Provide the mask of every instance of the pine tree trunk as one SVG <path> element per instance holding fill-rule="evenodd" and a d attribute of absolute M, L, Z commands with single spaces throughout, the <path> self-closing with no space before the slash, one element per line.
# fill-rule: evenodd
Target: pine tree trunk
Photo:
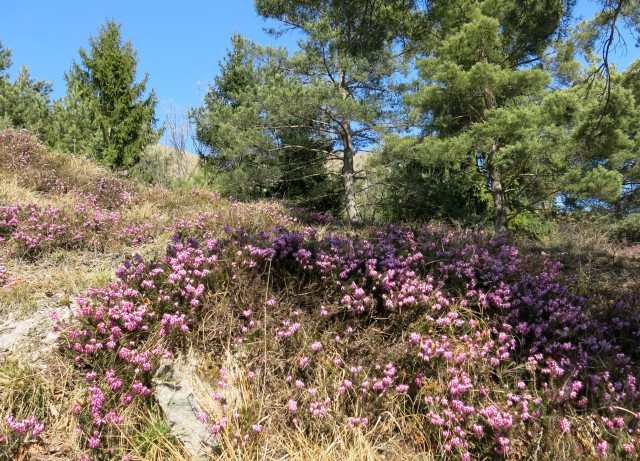
<path fill-rule="evenodd" d="M 355 177 L 354 170 L 354 153 L 351 146 L 350 136 L 347 133 L 345 136 L 344 145 L 343 162 L 342 175 L 345 198 L 345 205 L 348 219 L 350 223 L 360 223 L 361 221 L 358 212 L 356 202 Z"/>
<path fill-rule="evenodd" d="M 496 233 L 501 234 L 507 233 L 507 221 L 506 198 L 502 182 L 500 169 L 495 163 L 495 157 L 500 147 L 497 142 L 493 142 L 490 151 L 486 157 L 489 180 L 494 207 L 494 225 Z M 483 86 L 482 91 L 486 110 L 496 109 L 496 104 L 494 96 L 488 86 Z M 487 63 L 486 55 L 482 49 L 480 60 Z"/>
<path fill-rule="evenodd" d="M 340 124 L 340 134 L 342 139 L 343 149 L 343 162 L 342 175 L 345 198 L 345 205 L 348 219 L 350 223 L 355 224 L 362 222 L 357 209 L 355 183 L 354 162 L 354 156 L 351 126 L 350 120 L 343 120 Z M 346 100 L 349 96 L 347 89 L 347 75 L 345 70 L 341 70 L 340 83 L 342 90 L 342 98 Z"/>
<path fill-rule="evenodd" d="M 508 232 L 507 225 L 507 218 L 506 199 L 499 168 L 495 164 L 495 160 L 494 156 L 498 149 L 498 147 L 495 143 L 492 147 L 492 151 L 487 157 L 489 180 L 491 184 L 491 191 L 494 207 L 494 225 L 496 233 L 503 234 Z"/>

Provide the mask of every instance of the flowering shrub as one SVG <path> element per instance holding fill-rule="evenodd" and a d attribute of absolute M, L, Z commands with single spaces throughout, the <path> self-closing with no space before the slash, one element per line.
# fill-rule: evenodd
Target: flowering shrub
<path fill-rule="evenodd" d="M 0 459 L 19 459 L 21 450 L 33 443 L 41 442 L 41 436 L 48 422 L 49 407 L 52 395 L 49 385 L 43 377 L 39 376 L 27 367 L 20 366 L 13 362 L 5 359 L 0 366 L 0 409 Z"/>
<path fill-rule="evenodd" d="M 209 191 L 193 190 L 189 198 L 198 206 L 185 206 L 183 196 L 156 189 L 150 192 L 117 177 L 92 174 L 84 178 L 69 176 L 62 157 L 51 160 L 34 137 L 25 132 L 3 131 L 0 136 L 4 173 L 37 191 L 55 196 L 57 206 L 24 203 L 0 206 L 0 247 L 5 255 L 42 257 L 57 249 L 109 249 L 148 243 L 169 232 L 175 235 L 161 258 L 128 257 L 116 271 L 117 280 L 102 288 L 92 288 L 76 300 L 74 317 L 62 325 L 64 351 L 81 383 L 72 406 L 82 438 L 84 460 L 142 456 L 124 434 L 146 424 L 137 414 L 152 407 L 154 375 L 162 362 L 189 348 L 203 364 L 199 377 L 213 389 L 197 418 L 234 458 L 285 458 L 268 438 L 293 431 L 322 447 L 332 437 L 367 437 L 401 441 L 407 449 L 445 459 L 537 459 L 539 447 L 569 458 L 638 459 L 639 438 L 640 301 L 638 292 L 583 290 L 579 296 L 561 264 L 541 255 L 523 254 L 507 239 L 470 231 L 456 232 L 432 226 L 411 230 L 392 226 L 359 230 L 356 235 L 334 230 L 329 217 L 297 210 L 298 217 L 288 216 L 278 204 L 227 202 Z M 13 457 L 25 445 L 37 440 L 47 424 L 46 404 L 23 408 L 22 403 L 46 401 L 44 390 L 15 388 L 16 397 L 1 401 L 0 446 Z M 134 219 L 136 205 L 154 199 L 170 219 Z M 14 278 L 0 265 L 0 288 L 16 283 Z M 322 231 L 301 223 L 321 223 Z M 11 381 L 37 383 L 32 378 Z"/>
<path fill-rule="evenodd" d="M 44 424 L 38 422 L 33 416 L 17 421 L 12 413 L 8 413 L 4 419 L 3 424 L 0 424 L 0 449 L 8 453 L 15 452 L 18 447 L 28 442 L 37 438 L 44 429 Z"/>
<path fill-rule="evenodd" d="M 160 357 L 168 357 L 195 328 L 220 332 L 206 346 L 221 351 L 229 339 L 240 364 L 232 372 L 221 366 L 212 400 L 220 409 L 215 415 L 201 414 L 214 437 L 225 437 L 244 450 L 260 447 L 260 438 L 282 425 L 314 433 L 329 424 L 357 431 L 390 413 L 411 412 L 418 444 L 438 440 L 445 456 L 465 460 L 489 453 L 507 458 L 531 456 L 527 435 L 556 420 L 558 434 L 571 435 L 570 418 L 587 411 L 594 427 L 592 447 L 597 453 L 636 456 L 639 431 L 637 372 L 640 323 L 633 294 L 614 303 L 613 311 L 596 298 L 588 300 L 572 294 L 558 264 L 545 259 L 524 261 L 506 240 L 473 233 L 454 233 L 427 227 L 418 234 L 394 227 L 363 239 L 331 234 L 319 239 L 312 229 L 294 232 L 281 228 L 251 234 L 225 227 L 226 239 L 201 241 L 185 237 L 191 227 L 201 236 L 205 231 L 196 222 L 184 222 L 162 261 L 129 260 L 117 271 L 119 281 L 78 300 L 77 323 L 67 333 L 75 361 L 95 370 L 86 374 L 88 402 L 75 408 L 87 421 L 87 447 L 100 451 L 109 428 L 123 421 L 114 408 L 148 396 L 150 380 Z M 256 395 L 270 394 L 268 408 L 257 409 L 224 396 L 241 382 Z M 257 296 L 219 300 L 214 293 L 253 289 Z M 202 326 L 207 311 L 223 308 L 227 321 Z M 311 286 L 317 295 L 306 303 L 304 295 Z M 271 295 L 259 301 L 264 289 Z"/>
<path fill-rule="evenodd" d="M 111 210 L 121 208 L 125 208 L 131 204 L 133 199 L 133 193 L 131 186 L 127 185 L 123 180 L 113 177 L 100 177 L 88 184 L 82 192 L 77 192 L 83 200 L 95 207 L 103 208 Z"/>
<path fill-rule="evenodd" d="M 72 249 L 100 249 L 110 244 L 137 245 L 149 241 L 161 230 L 149 222 L 126 222 L 120 212 L 92 207 L 86 204 L 56 208 L 45 208 L 35 204 L 17 204 L 0 207 L 0 242 L 19 255 L 34 256 L 59 248 Z"/>
<path fill-rule="evenodd" d="M 14 284 L 16 279 L 7 272 L 5 267 L 1 266 L 0 267 L 0 288 L 7 288 Z"/>
<path fill-rule="evenodd" d="M 46 149 L 36 136 L 31 133 L 27 130 L 18 130 L 9 128 L 0 131 L 0 159 L 4 167 L 14 172 L 24 172 L 28 164 L 36 161 L 46 153 Z"/>

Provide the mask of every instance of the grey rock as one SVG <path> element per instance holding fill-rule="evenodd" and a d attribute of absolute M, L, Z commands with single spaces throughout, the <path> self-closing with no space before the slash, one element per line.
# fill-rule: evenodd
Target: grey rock
<path fill-rule="evenodd" d="M 166 421 L 170 427 L 173 434 L 182 442 L 189 453 L 196 459 L 209 459 L 209 455 L 216 447 L 209 432 L 208 427 L 200 421 L 197 417 L 201 410 L 197 402 L 195 387 L 196 365 L 183 358 L 171 360 L 164 360 L 153 380 L 155 397 L 164 414 Z"/>

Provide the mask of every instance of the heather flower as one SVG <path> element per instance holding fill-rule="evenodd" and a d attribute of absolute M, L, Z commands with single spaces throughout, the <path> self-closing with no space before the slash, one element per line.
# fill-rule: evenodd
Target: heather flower
<path fill-rule="evenodd" d="M 289 399 L 287 403 L 287 409 L 290 414 L 296 413 L 298 406 L 297 402 L 294 400 Z"/>
<path fill-rule="evenodd" d="M 315 337 L 304 343 L 307 333 L 324 331 L 322 338 L 336 337 L 326 306 L 290 314 L 273 310 L 264 319 L 261 310 L 238 303 L 230 306 L 236 323 L 230 334 L 235 348 L 245 347 L 237 357 L 247 357 L 246 367 L 252 367 L 268 353 L 249 348 L 255 343 L 274 345 L 281 367 L 270 367 L 265 379 L 281 375 L 283 391 L 289 392 L 280 402 L 302 431 L 310 416 L 321 417 L 333 412 L 349 426 L 358 427 L 367 419 L 338 414 L 346 408 L 368 409 L 376 419 L 387 400 L 409 391 L 409 383 L 414 382 L 423 398 L 415 404 L 424 407 L 424 415 L 442 434 L 444 447 L 464 459 L 472 458 L 468 450 L 486 444 L 481 438 L 491 437 L 497 453 L 507 454 L 526 428 L 548 415 L 549 408 L 582 408 L 589 412 L 589 404 L 620 409 L 640 396 L 632 373 L 635 360 L 616 337 L 633 328 L 622 314 L 617 321 L 592 322 L 584 306 L 593 306 L 570 294 L 553 263 L 531 273 L 504 239 L 493 242 L 479 234 L 416 235 L 396 228 L 389 232 L 376 232 L 373 240 L 332 235 L 320 240 L 308 231 L 290 232 L 282 228 L 250 234 L 229 228 L 228 241 L 211 243 L 206 240 L 207 225 L 185 224 L 179 231 L 183 236 L 194 232 L 207 246 L 200 249 L 198 241 L 176 236 L 164 259 L 150 264 L 134 257 L 118 270 L 118 280 L 107 289 L 93 290 L 79 306 L 75 320 L 82 325 L 68 333 L 78 363 L 115 363 L 101 360 L 105 353 L 116 360 L 118 371 L 90 370 L 91 384 L 105 394 L 94 405 L 92 392 L 86 406 L 92 417 L 89 423 L 105 432 L 119 417 L 108 406 L 120 398 L 123 404 L 150 391 L 143 385 L 158 358 L 172 352 L 160 349 L 148 352 L 146 338 L 161 334 L 182 337 L 200 320 L 199 313 L 210 286 L 206 275 L 222 266 L 241 281 L 240 273 L 269 259 L 275 277 L 284 270 L 300 274 L 328 287 L 326 304 L 340 316 L 340 333 L 345 337 L 331 344 L 332 356 L 310 360 L 294 348 L 303 343 L 315 353 L 325 348 Z M 399 314 L 422 320 L 411 324 L 422 333 L 406 331 L 403 343 L 389 343 L 400 335 L 381 336 L 375 359 L 384 364 L 392 356 L 399 369 L 392 364 L 374 366 L 361 345 L 363 335 L 382 326 L 380 318 L 399 320 Z M 498 390 L 487 376 L 490 365 L 514 369 L 512 388 Z M 610 431 L 633 430 L 630 422 L 613 413 L 601 419 Z M 229 415 L 239 414 L 239 410 L 217 393 L 213 396 Z M 610 357 L 615 366 L 607 375 L 595 360 Z M 221 370 L 220 390 L 231 384 L 233 377 Z M 209 427 L 214 437 L 226 427 L 220 420 Z M 322 398 L 322 391 L 334 388 L 336 403 Z M 266 307 L 276 308 L 277 282 Z M 564 417 L 559 423 L 563 432 L 570 432 L 570 420 Z M 218 338 L 227 338 L 223 326 L 216 327 Z M 298 406 L 310 409 L 306 417 L 299 417 Z M 278 341 L 258 338 L 265 330 Z M 135 370 L 139 375 L 133 384 L 126 377 Z M 322 330 L 308 324 L 315 320 L 322 322 Z M 324 376 L 330 376 L 331 383 L 318 382 Z M 253 433 L 263 430 L 262 425 L 253 425 Z M 379 310 L 388 310 L 382 315 L 368 315 Z M 255 374 L 244 368 L 248 380 Z M 240 443 L 249 435 L 238 433 Z M 305 393 L 303 378 L 311 386 Z"/>
<path fill-rule="evenodd" d="M 319 416 L 323 416 L 327 415 L 327 410 L 323 402 L 312 402 L 310 405 L 309 410 L 312 415 L 317 417 Z"/>
<path fill-rule="evenodd" d="M 13 414 L 9 413 L 5 418 L 5 421 L 10 430 L 16 433 L 21 435 L 26 434 L 29 430 L 33 436 L 38 436 L 44 429 L 44 424 L 38 423 L 34 417 L 27 418 L 20 421 L 16 421 Z"/>
<path fill-rule="evenodd" d="M 0 288 L 7 288 L 14 284 L 15 284 L 15 278 L 9 274 L 3 266 L 0 266 Z"/>
<path fill-rule="evenodd" d="M 597 443 L 597 450 L 600 455 L 603 456 L 607 453 L 608 449 L 608 442 L 604 441 L 601 441 Z"/>

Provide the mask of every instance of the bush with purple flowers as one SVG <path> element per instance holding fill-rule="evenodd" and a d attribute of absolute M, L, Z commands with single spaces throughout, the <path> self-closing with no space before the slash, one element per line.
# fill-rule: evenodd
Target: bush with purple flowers
<path fill-rule="evenodd" d="M 0 244 L 10 253 L 18 256 L 36 257 L 58 249 L 94 249 L 101 250 L 110 245 L 125 245 L 134 246 L 149 241 L 162 230 L 157 224 L 148 222 L 133 222 L 125 220 L 121 212 L 108 210 L 83 204 L 56 208 L 45 208 L 33 203 L 0 206 Z"/>
<path fill-rule="evenodd" d="M 52 393 L 49 385 L 42 376 L 25 367 L 10 361 L 6 361 L 0 365 L 0 409 L 0 460 L 19 459 L 18 454 L 20 450 L 40 441 L 42 433 L 46 429 L 47 413 L 52 402 Z"/>
<path fill-rule="evenodd" d="M 261 438 L 271 431 L 303 430 L 312 437 L 320 437 L 326 425 L 358 431 L 390 414 L 410 414 L 408 430 L 423 446 L 439 445 L 444 457 L 471 459 L 481 455 L 523 459 L 534 456 L 535 447 L 528 443 L 531 434 L 556 424 L 558 433 L 570 434 L 567 417 L 587 419 L 596 429 L 589 434 L 592 449 L 604 444 L 621 456 L 637 444 L 639 427 L 637 374 L 640 322 L 631 293 L 611 306 L 625 318 L 606 316 L 600 300 L 573 295 L 559 265 L 544 258 L 522 259 L 510 242 L 476 233 L 455 233 L 430 226 L 415 232 L 393 227 L 365 238 L 331 234 L 321 238 L 312 230 L 292 231 L 279 227 L 253 234 L 227 228 L 227 239 L 202 241 L 178 236 L 161 261 L 129 260 L 116 272 L 120 280 L 107 289 L 90 291 L 88 298 L 80 299 L 76 327 L 69 330 L 69 344 L 76 362 L 94 369 L 89 380 L 87 406 L 80 409 L 93 421 L 87 435 L 115 424 L 106 416 L 115 409 L 104 401 L 128 403 L 137 398 L 148 398 L 150 377 L 160 358 L 176 353 L 187 338 L 205 351 L 223 352 L 229 343 L 237 362 L 232 373 L 223 368 L 212 378 L 219 417 L 208 415 L 213 437 L 227 437 L 240 450 L 261 450 Z M 223 397 L 241 381 L 255 396 L 270 395 L 261 411 Z M 195 341 L 202 332 L 207 340 Z"/>
<path fill-rule="evenodd" d="M 159 369 L 178 356 L 192 355 L 200 365 L 194 372 L 206 395 L 198 400 L 198 417 L 223 457 L 280 459 L 311 446 L 328 448 L 368 442 L 374 459 L 539 459 L 542 454 L 560 459 L 637 459 L 640 454 L 640 292 L 633 286 L 608 290 L 578 288 L 571 272 L 548 256 L 522 250 L 506 238 L 475 231 L 457 231 L 434 225 L 413 228 L 379 225 L 348 231 L 320 216 L 293 217 L 275 202 L 247 204 L 224 200 L 214 193 L 193 189 L 190 204 L 181 203 L 184 194 L 145 188 L 111 176 L 83 181 L 60 175 L 58 171 L 38 178 L 37 190 L 55 199 L 48 203 L 7 203 L 0 207 L 0 256 L 17 263 L 39 262 L 56 250 L 127 250 L 128 254 L 110 282 L 91 288 L 74 299 L 72 318 L 57 323 L 61 356 L 76 378 L 68 385 L 68 413 L 72 414 L 82 460 L 145 459 L 153 426 L 151 414 L 157 414 L 154 383 Z M 47 436 L 49 400 L 20 393 L 16 385 L 0 422 L 0 447 L 10 447 L 11 455 Z M 28 169 L 45 161 L 45 153 L 23 147 L 17 159 Z M 0 265 L 0 288 L 15 283 L 17 272 L 9 264 L 11 275 Z M 131 256 L 130 249 L 155 242 L 155 252 Z M 154 198 L 153 210 L 136 216 L 132 209 Z M 46 403 L 22 408 L 25 401 Z M 322 227 L 304 227 L 315 219 Z M 18 174 L 10 164 L 5 174 Z M 19 184 L 30 185 L 26 175 Z"/>

